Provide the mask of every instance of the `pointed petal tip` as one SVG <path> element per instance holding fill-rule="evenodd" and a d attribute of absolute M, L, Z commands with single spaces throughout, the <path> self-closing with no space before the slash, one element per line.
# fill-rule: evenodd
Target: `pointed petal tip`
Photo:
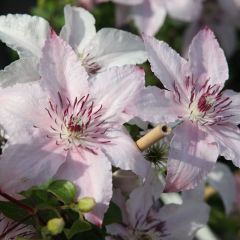
<path fill-rule="evenodd" d="M 214 32 L 213 31 L 209 26 L 205 25 L 198 33 L 197 35 L 200 34 L 208 34 L 213 38 L 215 39 L 216 38 Z"/>
<path fill-rule="evenodd" d="M 57 36 L 57 35 L 54 29 L 52 27 L 51 30 L 50 38 L 56 38 Z"/>

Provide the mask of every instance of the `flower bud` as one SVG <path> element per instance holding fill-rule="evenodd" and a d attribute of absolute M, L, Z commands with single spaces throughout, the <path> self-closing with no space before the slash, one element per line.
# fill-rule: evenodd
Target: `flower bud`
<path fill-rule="evenodd" d="M 77 205 L 79 210 L 84 213 L 86 213 L 92 211 L 95 206 L 96 206 L 96 202 L 94 198 L 90 197 L 85 197 L 81 199 L 80 199 Z"/>
<path fill-rule="evenodd" d="M 54 218 L 50 220 L 49 220 L 47 224 L 47 229 L 51 234 L 52 235 L 57 235 L 61 233 L 64 227 L 65 223 L 63 219 L 64 218 Z"/>

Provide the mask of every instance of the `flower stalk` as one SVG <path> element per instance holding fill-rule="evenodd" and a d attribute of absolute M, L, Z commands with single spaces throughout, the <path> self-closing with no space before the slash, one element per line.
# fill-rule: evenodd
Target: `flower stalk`
<path fill-rule="evenodd" d="M 35 213 L 34 209 L 28 206 L 17 200 L 11 196 L 4 192 L 0 189 L 0 196 L 1 196 L 6 199 L 15 204 L 21 208 L 26 210 L 30 215 L 33 215 Z"/>

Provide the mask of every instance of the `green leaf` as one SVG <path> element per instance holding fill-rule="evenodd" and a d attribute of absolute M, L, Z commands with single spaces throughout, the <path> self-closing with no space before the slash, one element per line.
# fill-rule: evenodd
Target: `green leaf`
<path fill-rule="evenodd" d="M 104 225 L 108 225 L 114 223 L 122 222 L 122 216 L 120 208 L 115 204 L 116 203 L 111 202 L 110 203 L 108 210 L 105 215 L 104 218 L 103 223 Z"/>
<path fill-rule="evenodd" d="M 76 189 L 75 185 L 69 181 L 63 180 L 56 180 L 51 183 L 48 188 L 48 191 L 57 197 L 58 199 L 66 204 L 73 202 L 76 195 L 77 190 Z"/>
<path fill-rule="evenodd" d="M 7 217 L 12 219 L 16 221 L 20 221 L 28 216 L 30 216 L 29 215 L 26 210 L 25 210 L 21 208 L 15 204 L 10 202 L 2 201 L 0 201 L 0 212 L 1 212 Z"/>
<path fill-rule="evenodd" d="M 91 226 L 88 222 L 82 220 L 78 220 L 74 222 L 70 229 L 64 229 L 64 233 L 65 233 L 68 239 L 70 239 L 75 235 L 79 233 L 91 230 L 92 227 Z"/>
<path fill-rule="evenodd" d="M 48 191 L 47 189 L 43 190 L 37 189 L 38 188 L 33 188 L 31 189 L 21 193 L 24 196 L 28 199 L 30 200 L 30 202 L 34 203 L 34 206 L 38 208 L 51 207 L 56 207 L 60 205 L 59 200 L 55 198 L 57 197 Z"/>

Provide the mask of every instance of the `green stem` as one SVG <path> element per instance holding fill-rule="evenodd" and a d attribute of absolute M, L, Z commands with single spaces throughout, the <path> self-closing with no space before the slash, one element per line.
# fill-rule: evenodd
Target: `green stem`
<path fill-rule="evenodd" d="M 33 215 L 35 211 L 34 210 L 34 209 L 17 200 L 11 196 L 4 192 L 0 189 L 0 196 L 2 196 L 4 198 L 17 205 L 21 208 L 26 210 L 29 214 Z"/>

